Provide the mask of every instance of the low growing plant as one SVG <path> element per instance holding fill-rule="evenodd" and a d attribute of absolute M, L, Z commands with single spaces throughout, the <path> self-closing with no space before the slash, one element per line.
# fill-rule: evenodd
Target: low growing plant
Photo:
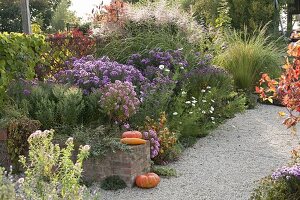
<path fill-rule="evenodd" d="M 151 170 L 153 172 L 160 176 L 169 177 L 175 177 L 177 176 L 177 172 L 176 169 L 165 166 L 158 166 L 154 165 Z"/>
<path fill-rule="evenodd" d="M 127 187 L 126 183 L 118 176 L 114 175 L 115 176 L 110 176 L 104 179 L 101 184 L 101 188 L 105 190 L 116 190 L 123 189 Z"/>

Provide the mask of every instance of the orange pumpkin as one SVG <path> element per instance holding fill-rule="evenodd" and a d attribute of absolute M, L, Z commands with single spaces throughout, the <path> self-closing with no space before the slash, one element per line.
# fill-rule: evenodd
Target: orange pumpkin
<path fill-rule="evenodd" d="M 136 145 L 145 144 L 146 142 L 146 140 L 138 138 L 122 138 L 121 141 L 121 143 L 131 145 Z"/>
<path fill-rule="evenodd" d="M 122 138 L 140 138 L 141 140 L 142 136 L 142 133 L 138 131 L 127 131 L 122 134 Z"/>
<path fill-rule="evenodd" d="M 157 174 L 153 173 L 148 173 L 146 174 L 145 174 L 137 176 L 135 182 L 138 187 L 143 188 L 152 188 L 156 187 L 159 183 L 160 182 L 160 178 Z"/>

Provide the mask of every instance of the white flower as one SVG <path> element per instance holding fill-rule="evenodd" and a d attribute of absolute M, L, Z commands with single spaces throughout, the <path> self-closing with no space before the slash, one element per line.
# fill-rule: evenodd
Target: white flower
<path fill-rule="evenodd" d="M 203 89 L 202 88 L 201 92 L 204 93 L 207 91 Z"/>
<path fill-rule="evenodd" d="M 193 100 L 192 102 L 193 104 L 197 103 L 197 100 Z"/>
<path fill-rule="evenodd" d="M 67 143 L 73 143 L 73 137 L 69 137 L 66 142 Z"/>
<path fill-rule="evenodd" d="M 193 114 L 193 112 L 189 112 L 189 114 Z"/>
<path fill-rule="evenodd" d="M 203 110 L 202 113 L 205 114 L 207 113 Z"/>
<path fill-rule="evenodd" d="M 208 102 L 206 100 L 202 100 L 203 104 L 204 103 Z"/>
<path fill-rule="evenodd" d="M 24 178 L 19 178 L 17 182 L 20 184 L 23 184 L 24 182 Z"/>
<path fill-rule="evenodd" d="M 90 146 L 88 145 L 84 145 L 86 146 L 83 146 L 82 150 L 85 151 L 89 151 L 90 150 Z"/>
<path fill-rule="evenodd" d="M 187 101 L 184 103 L 188 104 L 191 104 L 191 101 Z"/>
<path fill-rule="evenodd" d="M 214 107 L 211 106 L 210 110 L 213 111 L 215 110 Z"/>
<path fill-rule="evenodd" d="M 165 66 L 163 65 L 159 65 L 159 69 L 163 70 Z"/>
<path fill-rule="evenodd" d="M 212 121 L 213 124 L 216 124 L 214 123 L 216 122 Z"/>
<path fill-rule="evenodd" d="M 211 87 L 209 86 L 205 87 L 208 89 L 211 89 Z"/>
<path fill-rule="evenodd" d="M 192 106 L 195 107 L 195 105 L 196 104 L 192 103 Z"/>
<path fill-rule="evenodd" d="M 188 92 L 182 91 L 182 95 L 186 95 L 187 93 Z"/>
<path fill-rule="evenodd" d="M 191 98 L 194 100 L 197 98 L 193 97 Z"/>
<path fill-rule="evenodd" d="M 216 101 L 212 100 L 210 101 L 214 103 Z"/>
<path fill-rule="evenodd" d="M 215 120 L 215 118 L 213 117 L 211 117 L 211 120 Z"/>
<path fill-rule="evenodd" d="M 183 70 L 185 68 L 182 66 L 179 68 Z"/>
<path fill-rule="evenodd" d="M 209 112 L 212 113 L 214 112 L 210 110 Z"/>
<path fill-rule="evenodd" d="M 173 112 L 174 117 L 175 116 L 179 114 L 177 112 Z"/>
<path fill-rule="evenodd" d="M 165 69 L 166 72 L 170 72 L 170 70 L 169 69 Z"/>

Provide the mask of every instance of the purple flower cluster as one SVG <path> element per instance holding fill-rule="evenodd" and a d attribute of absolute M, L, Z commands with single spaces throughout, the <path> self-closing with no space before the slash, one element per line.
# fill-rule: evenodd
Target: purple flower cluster
<path fill-rule="evenodd" d="M 155 49 L 150 51 L 145 55 L 143 56 L 139 54 L 134 54 L 128 59 L 127 64 L 132 65 L 133 65 L 137 68 L 140 69 L 144 76 L 145 76 L 151 80 L 155 78 L 157 73 L 161 73 L 161 71 L 166 70 L 166 69 L 171 71 L 171 73 L 175 71 L 176 68 L 184 68 L 188 67 L 188 63 L 184 58 L 182 54 L 181 50 L 177 50 L 163 51 L 160 49 Z M 165 68 L 161 69 L 160 70 L 159 66 L 163 66 Z"/>
<path fill-rule="evenodd" d="M 115 83 L 110 83 L 105 86 L 102 90 L 103 95 L 102 96 L 100 102 L 103 109 L 110 117 L 110 118 L 115 120 L 118 122 L 123 122 L 127 120 L 131 115 L 135 114 L 137 110 L 140 103 L 139 99 L 136 97 L 137 95 L 131 82 L 126 81 L 124 82 L 117 80 L 116 79 Z"/>
<path fill-rule="evenodd" d="M 287 167 L 285 166 L 279 169 L 272 174 L 272 179 L 276 180 L 283 177 L 285 178 L 289 178 L 289 177 L 293 176 L 299 179 L 300 179 L 300 165 L 294 165 L 290 167 Z"/>
<path fill-rule="evenodd" d="M 130 82 L 139 88 L 147 79 L 142 75 L 140 71 L 134 67 L 130 65 L 124 65 L 110 60 L 106 57 L 99 59 L 95 59 L 91 56 L 87 56 L 79 59 L 73 59 L 73 61 L 69 63 L 69 67 L 66 69 L 61 71 L 54 75 L 57 82 L 65 84 L 68 83 L 77 86 L 82 89 L 85 94 L 87 94 L 96 89 L 106 85 L 106 84 L 113 83 L 117 80 L 128 82 Z"/>
<path fill-rule="evenodd" d="M 155 131 L 151 129 L 151 130 L 147 131 L 149 132 L 144 132 L 143 134 L 145 139 L 146 139 L 150 141 L 150 157 L 153 158 L 157 156 L 159 152 L 160 146 L 159 140 L 157 135 L 156 131 Z"/>

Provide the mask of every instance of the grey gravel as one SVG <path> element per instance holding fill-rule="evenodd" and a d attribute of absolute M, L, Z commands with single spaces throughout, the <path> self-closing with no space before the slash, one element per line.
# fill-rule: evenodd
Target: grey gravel
<path fill-rule="evenodd" d="M 259 105 L 255 110 L 247 110 L 245 113 L 239 114 L 234 118 L 229 120 L 215 130 L 208 136 L 199 140 L 192 148 L 185 150 L 179 161 L 173 163 L 169 165 L 177 170 L 179 177 L 162 179 L 158 187 L 151 189 L 145 190 L 137 188 L 128 188 L 114 192 L 101 190 L 102 199 L 107 200 L 209 200 L 244 200 L 249 199 L 253 190 L 256 186 L 258 180 L 270 174 L 274 170 L 289 162 L 290 152 L 297 144 L 297 139 L 292 136 L 291 131 L 286 129 L 281 123 L 283 119 L 278 116 L 278 111 L 285 111 L 285 108 L 266 105 Z"/>

